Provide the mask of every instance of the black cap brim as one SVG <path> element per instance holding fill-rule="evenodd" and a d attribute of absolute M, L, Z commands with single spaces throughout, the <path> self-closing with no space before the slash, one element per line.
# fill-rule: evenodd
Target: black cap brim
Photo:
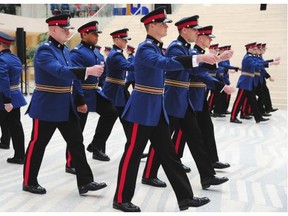
<path fill-rule="evenodd" d="M 164 23 L 171 23 L 174 22 L 170 19 L 166 18 L 161 22 Z"/>
<path fill-rule="evenodd" d="M 91 30 L 87 32 L 92 33 L 93 32 L 94 33 L 101 34 L 102 32 L 103 31 L 99 31 Z"/>
<path fill-rule="evenodd" d="M 58 26 L 64 29 L 74 29 L 74 27 L 70 26 L 66 26 L 62 27 L 64 26 Z"/>
<path fill-rule="evenodd" d="M 121 37 L 122 39 L 127 40 L 131 40 L 131 38 L 129 37 Z"/>
<path fill-rule="evenodd" d="M 201 29 L 199 28 L 203 28 L 201 26 L 197 25 L 192 27 L 192 28 L 196 30 Z"/>

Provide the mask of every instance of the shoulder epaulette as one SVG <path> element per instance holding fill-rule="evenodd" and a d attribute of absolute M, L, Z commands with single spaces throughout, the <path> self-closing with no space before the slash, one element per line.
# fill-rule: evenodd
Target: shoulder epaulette
<path fill-rule="evenodd" d="M 146 42 L 147 43 L 153 44 L 151 43 L 153 43 L 152 40 L 147 39 Z"/>
<path fill-rule="evenodd" d="M 79 44 L 75 46 L 74 49 L 78 50 L 80 48 L 84 46 L 81 44 Z"/>

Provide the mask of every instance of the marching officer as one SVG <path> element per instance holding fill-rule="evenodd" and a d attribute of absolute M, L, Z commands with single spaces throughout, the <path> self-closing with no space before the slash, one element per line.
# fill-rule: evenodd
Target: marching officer
<path fill-rule="evenodd" d="M 228 111 L 229 103 L 230 103 L 231 95 L 227 94 L 223 91 L 224 92 L 220 93 L 216 103 L 215 102 L 215 106 L 216 112 L 217 112 L 221 114 L 230 114 L 232 113 Z M 229 77 L 229 73 L 234 71 L 235 72 L 239 72 L 237 71 L 241 68 L 234 66 L 233 67 L 230 63 L 230 60 L 225 60 L 227 61 L 223 61 L 219 62 L 218 66 L 222 68 L 223 68 L 223 74 L 221 77 L 224 83 L 228 85 L 232 84 L 231 83 Z M 225 50 L 231 50 L 231 45 L 227 45 L 219 47 L 219 52 L 220 56 Z"/>
<path fill-rule="evenodd" d="M 207 86 L 206 92 L 206 96 L 208 99 L 208 106 L 209 112 L 210 112 L 213 117 L 225 117 L 225 114 L 224 116 L 220 115 L 219 114 L 214 112 L 213 115 L 212 114 L 213 109 L 214 111 L 215 104 L 215 100 L 217 100 L 218 92 L 213 89 L 209 89 Z M 209 72 L 208 70 L 209 75 L 217 79 L 222 82 L 222 81 L 219 74 L 221 73 L 220 70 L 222 68 L 217 68 L 217 66 L 216 64 L 214 65 L 209 66 Z M 209 52 L 217 55 L 218 53 L 218 48 L 219 44 L 213 44 L 209 46 Z"/>
<path fill-rule="evenodd" d="M 69 39 L 71 26 L 70 25 L 70 15 L 67 14 L 51 17 L 45 20 L 49 27 L 49 38 L 40 45 L 36 51 L 34 57 L 35 79 L 35 88 L 27 112 L 33 120 L 33 126 L 30 143 L 26 151 L 25 163 L 23 173 L 23 190 L 29 192 L 37 194 L 46 194 L 46 189 L 39 184 L 37 178 L 46 147 L 57 128 L 67 143 L 70 152 L 74 160 L 78 190 L 80 195 L 87 193 L 89 191 L 95 191 L 106 187 L 106 183 L 100 183 L 94 182 L 93 174 L 86 158 L 83 142 L 83 137 L 72 93 L 72 85 L 79 79 L 83 80 L 90 76 L 94 76 L 99 77 L 103 71 L 103 65 L 96 65 L 89 67 L 74 67 L 71 62 L 68 47 L 63 44 Z"/>
<path fill-rule="evenodd" d="M 205 147 L 206 152 L 209 154 L 209 157 L 215 169 L 224 169 L 230 167 L 230 164 L 219 161 L 214 131 L 214 127 L 208 107 L 207 99 L 205 93 L 207 85 L 210 88 L 220 92 L 225 90 L 230 94 L 235 91 L 235 87 L 222 84 L 218 81 L 210 76 L 205 76 L 205 74 L 200 74 L 196 73 L 190 75 L 189 93 L 188 96 L 191 101 L 195 111 L 198 125 L 202 133 L 204 139 Z M 205 48 L 209 47 L 212 40 L 215 36 L 212 34 L 213 26 L 209 25 L 198 29 L 198 36 L 195 45 L 193 49 L 193 54 L 200 55 L 205 53 Z M 184 146 L 186 137 L 185 139 L 181 130 L 174 132 L 173 140 L 176 142 L 179 142 L 179 155 L 183 155 Z M 227 51 L 218 56 L 218 62 L 227 59 L 231 58 L 233 53 L 232 51 Z M 202 70 L 206 71 L 206 75 L 210 69 L 215 67 L 215 65 L 203 63 L 199 66 Z"/>
<path fill-rule="evenodd" d="M 113 202 L 113 208 L 126 212 L 141 212 L 140 208 L 132 203 L 140 160 L 148 140 L 150 140 L 161 164 L 171 184 L 176 196 L 180 210 L 185 210 L 191 207 L 198 207 L 206 204 L 210 201 L 207 197 L 201 198 L 194 197 L 194 195 L 189 180 L 176 153 L 172 142 L 170 136 L 167 114 L 163 105 L 164 75 L 164 70 L 183 70 L 184 68 L 191 68 L 197 66 L 199 61 L 204 60 L 195 56 L 179 56 L 171 58 L 164 57 L 162 51 L 163 42 L 160 40 L 167 35 L 168 23 L 173 22 L 166 15 L 165 7 L 158 7 L 140 19 L 144 23 L 147 34 L 145 41 L 139 44 L 135 57 L 135 87 L 126 105 L 122 116 L 123 120 L 127 121 L 127 141 L 124 152 L 120 160 L 116 190 Z M 217 57 L 209 59 L 214 63 Z"/>
<path fill-rule="evenodd" d="M 6 143 L 1 140 L 1 144 L 6 144 L 5 149 L 9 148 L 10 137 L 11 135 L 14 152 L 14 157 L 6 159 L 8 163 L 19 164 L 24 164 L 25 149 L 24 142 L 25 141 L 23 127 L 21 121 L 21 113 L 20 111 L 21 107 L 26 105 L 27 103 L 20 90 L 20 79 L 22 72 L 22 65 L 20 59 L 10 51 L 10 46 L 16 39 L 3 32 L 0 32 L 0 123 L 1 127 L 8 127 L 2 130 L 2 137 L 6 138 Z"/>
<path fill-rule="evenodd" d="M 280 63 L 277 59 L 276 61 L 272 60 L 268 61 L 261 61 L 256 60 L 255 56 L 257 51 L 257 42 L 253 42 L 245 45 L 246 50 L 247 52 L 244 56 L 242 62 L 242 71 L 237 83 L 238 91 L 237 95 L 235 99 L 231 113 L 230 122 L 233 123 L 243 123 L 237 117 L 241 107 L 242 107 L 245 99 L 247 96 L 248 101 L 251 106 L 254 118 L 257 123 L 269 120 L 268 118 L 263 118 L 258 108 L 255 94 L 254 89 L 254 78 L 256 69 L 262 69 L 269 66 L 269 64 L 276 65 Z"/>
<path fill-rule="evenodd" d="M 88 115 L 89 112 L 96 112 L 100 115 L 91 144 L 89 144 L 87 150 L 93 153 L 92 158 L 103 161 L 109 161 L 110 159 L 107 155 L 103 155 L 102 152 L 106 152 L 105 151 L 106 142 L 111 133 L 114 124 L 118 116 L 115 108 L 99 88 L 98 89 L 99 78 L 91 76 L 86 79 L 87 80 L 82 80 L 80 88 L 83 92 L 85 98 L 80 107 L 78 113 L 80 117 L 80 123 L 82 131 L 84 130 Z M 78 28 L 78 32 L 80 33 L 81 37 L 81 42 L 74 48 L 70 51 L 70 55 L 72 62 L 72 66 L 83 67 L 91 67 L 89 66 L 104 64 L 104 57 L 100 54 L 99 49 L 96 45 L 98 41 L 99 34 L 103 32 L 98 30 L 98 21 L 92 21 L 85 24 Z M 72 159 L 67 158 L 66 168 L 66 172 L 73 173 L 74 169 L 73 158 Z M 86 111 L 86 105 L 88 108 L 87 112 L 80 112 L 82 108 L 83 110 Z M 92 146 L 96 147 L 93 149 L 90 147 Z"/>
<path fill-rule="evenodd" d="M 225 177 L 221 178 L 217 177 L 207 151 L 206 151 L 202 133 L 198 125 L 195 112 L 190 99 L 188 98 L 189 80 L 189 74 L 201 74 L 205 73 L 205 77 L 221 87 L 218 88 L 224 89 L 224 85 L 218 82 L 207 73 L 206 70 L 202 70 L 198 67 L 191 70 L 191 69 L 171 71 L 167 70 L 165 74 L 164 106 L 169 118 L 170 134 L 172 135 L 176 129 L 180 128 L 187 141 L 188 146 L 195 162 L 200 175 L 201 183 L 204 190 L 212 185 L 219 185 L 229 180 Z M 198 35 L 198 21 L 199 15 L 190 17 L 186 17 L 175 23 L 179 32 L 177 40 L 172 41 L 165 52 L 165 56 L 169 57 L 173 57 L 181 55 L 192 55 L 191 43 L 195 41 Z M 143 175 L 142 183 L 158 187 L 164 187 L 167 185 L 156 177 L 160 164 L 156 156 L 154 148 L 150 148 L 149 154 Z M 174 142 L 176 154 L 180 153 L 181 158 L 183 151 L 178 149 L 185 147 L 180 147 L 178 141 Z M 209 55 L 208 53 L 207 58 L 216 56 L 215 54 Z"/>
<path fill-rule="evenodd" d="M 106 60 L 107 70 L 107 74 L 103 88 L 102 87 L 103 92 L 112 103 L 118 111 L 118 115 L 121 122 L 125 132 L 125 123 L 121 117 L 122 113 L 130 95 L 128 91 L 125 87 L 126 71 L 134 71 L 134 64 L 126 59 L 123 53 L 123 49 L 127 47 L 128 40 L 132 40 L 128 35 L 129 28 L 125 28 L 123 29 L 117 30 L 111 33 L 110 34 L 113 40 L 113 46 Z"/>
<path fill-rule="evenodd" d="M 274 112 L 278 110 L 277 108 L 273 108 L 270 93 L 266 83 L 266 79 L 269 79 L 270 81 L 274 81 L 274 80 L 266 70 L 267 69 L 262 69 L 261 74 L 262 78 L 260 81 L 262 86 L 263 96 L 263 101 L 259 100 L 258 101 L 258 106 L 261 112 L 265 112 L 267 113 Z M 263 55 L 265 54 L 267 47 L 266 48 L 266 43 L 262 43 L 261 50 L 260 58 L 263 59 Z"/>

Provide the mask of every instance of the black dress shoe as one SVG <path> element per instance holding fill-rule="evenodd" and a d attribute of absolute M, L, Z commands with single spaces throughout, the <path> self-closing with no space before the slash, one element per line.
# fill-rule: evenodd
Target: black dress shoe
<path fill-rule="evenodd" d="M 24 185 L 24 183 L 22 188 L 24 192 L 25 191 L 36 194 L 44 194 L 46 193 L 46 189 L 39 185 L 40 184 L 36 185 Z"/>
<path fill-rule="evenodd" d="M 262 114 L 262 116 L 267 117 L 271 116 L 271 114 L 270 113 L 266 113 L 266 112 Z"/>
<path fill-rule="evenodd" d="M 148 153 L 142 153 L 141 158 L 142 159 L 148 157 Z"/>
<path fill-rule="evenodd" d="M 94 150 L 93 145 L 95 144 L 91 143 L 87 146 L 87 151 L 90 151 L 88 152 L 93 153 Z"/>
<path fill-rule="evenodd" d="M 221 113 L 215 113 L 211 116 L 214 117 L 226 117 L 226 115 Z"/>
<path fill-rule="evenodd" d="M 180 211 L 186 210 L 190 207 L 199 207 L 204 205 L 210 202 L 210 199 L 206 197 L 199 198 L 197 197 L 193 197 L 192 199 L 188 199 L 181 201 L 178 202 L 179 209 L 182 210 Z"/>
<path fill-rule="evenodd" d="M 93 155 L 92 158 L 96 160 L 105 161 L 110 161 L 109 155 L 108 157 L 102 150 L 97 149 L 93 151 Z"/>
<path fill-rule="evenodd" d="M 230 119 L 231 124 L 232 123 L 236 123 L 241 124 L 243 122 L 241 121 L 236 118 L 234 119 Z"/>
<path fill-rule="evenodd" d="M 8 145 L 0 143 L 0 148 L 3 149 L 10 149 L 9 143 Z"/>
<path fill-rule="evenodd" d="M 218 161 L 214 163 L 213 162 L 213 167 L 217 169 L 224 169 L 230 167 L 230 164 L 228 163 L 223 163 Z"/>
<path fill-rule="evenodd" d="M 12 157 L 14 158 L 8 158 L 7 161 L 8 163 L 19 164 L 24 164 L 25 160 L 24 158 L 18 158 Z"/>
<path fill-rule="evenodd" d="M 142 184 L 144 184 L 156 187 L 165 187 L 167 186 L 165 182 L 162 181 L 156 177 L 157 178 L 142 178 Z"/>
<path fill-rule="evenodd" d="M 183 168 L 187 174 L 188 173 L 191 172 L 191 169 L 183 164 L 182 163 Z"/>
<path fill-rule="evenodd" d="M 223 183 L 228 181 L 229 179 L 226 177 L 222 177 L 212 176 L 214 177 L 209 177 L 202 180 L 201 181 L 202 188 L 204 189 L 208 188 L 212 185 L 219 185 Z"/>
<path fill-rule="evenodd" d="M 278 110 L 278 108 L 274 108 L 276 109 L 272 108 L 267 111 L 269 112 L 274 112 Z"/>
<path fill-rule="evenodd" d="M 141 212 L 140 208 L 137 206 L 131 203 L 132 202 L 126 203 L 118 203 L 115 201 L 113 201 L 113 208 L 119 210 L 120 210 L 124 212 Z"/>
<path fill-rule="evenodd" d="M 240 116 L 241 119 L 245 119 L 248 120 L 252 119 L 252 116 L 248 115 L 246 116 Z"/>
<path fill-rule="evenodd" d="M 65 172 L 67 173 L 74 174 L 75 176 L 76 172 L 75 168 L 69 167 L 65 167 Z"/>
<path fill-rule="evenodd" d="M 106 187 L 107 186 L 106 183 L 102 182 L 103 183 L 91 182 L 83 186 L 78 186 L 79 194 L 81 195 L 87 193 L 89 191 L 94 191 L 99 190 Z"/>
<path fill-rule="evenodd" d="M 257 120 L 256 119 L 256 123 L 258 123 L 270 120 L 269 118 L 261 118 Z"/>
<path fill-rule="evenodd" d="M 231 112 L 227 110 L 226 109 L 225 114 L 231 114 Z"/>

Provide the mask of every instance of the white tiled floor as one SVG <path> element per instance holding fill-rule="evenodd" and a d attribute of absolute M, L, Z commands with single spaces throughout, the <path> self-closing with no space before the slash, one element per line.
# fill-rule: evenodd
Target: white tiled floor
<path fill-rule="evenodd" d="M 202 212 L 219 214 L 228 213 L 287 213 L 287 112 L 282 110 L 273 113 L 269 122 L 257 124 L 252 120 L 244 120 L 242 125 L 229 123 L 229 117 L 213 119 L 220 160 L 231 164 L 231 168 L 221 171 L 217 171 L 217 176 L 226 176 L 231 180 L 223 185 L 212 187 L 208 190 L 202 190 L 197 170 L 189 150 L 185 149 L 183 163 L 191 168 L 192 172 L 188 174 L 195 196 L 206 196 L 212 199 L 210 203 L 200 208 L 191 208 L 185 212 Z M 51 213 L 78 212 L 92 213 L 99 212 L 118 212 L 112 208 L 112 201 L 115 189 L 119 161 L 124 147 L 125 139 L 120 122 L 117 120 L 107 144 L 107 153 L 111 159 L 110 163 L 93 160 L 90 153 L 86 152 L 88 161 L 93 171 L 96 181 L 105 181 L 109 187 L 96 192 L 91 192 L 84 196 L 79 196 L 76 184 L 75 176 L 64 172 L 65 164 L 65 142 L 57 130 L 46 150 L 44 158 L 39 175 L 39 183 L 47 189 L 47 195 L 36 195 L 21 191 L 23 166 L 19 165 L 7 164 L 6 159 L 13 155 L 13 150 L 0 150 L 0 212 L 17 212 L 47 212 Z M 140 165 L 139 176 L 133 203 L 141 207 L 142 212 L 166 212 L 175 213 L 179 211 L 174 193 L 162 169 L 159 172 L 159 178 L 167 182 L 168 188 L 154 188 L 141 184 L 141 177 L 145 162 L 145 158 Z M 90 113 L 84 133 L 86 147 L 92 138 L 98 117 L 97 114 Z M 25 132 L 27 147 L 30 137 L 32 121 L 27 115 L 23 115 L 22 120 Z M 22 114 L 26 111 L 27 107 L 23 107 Z"/>

